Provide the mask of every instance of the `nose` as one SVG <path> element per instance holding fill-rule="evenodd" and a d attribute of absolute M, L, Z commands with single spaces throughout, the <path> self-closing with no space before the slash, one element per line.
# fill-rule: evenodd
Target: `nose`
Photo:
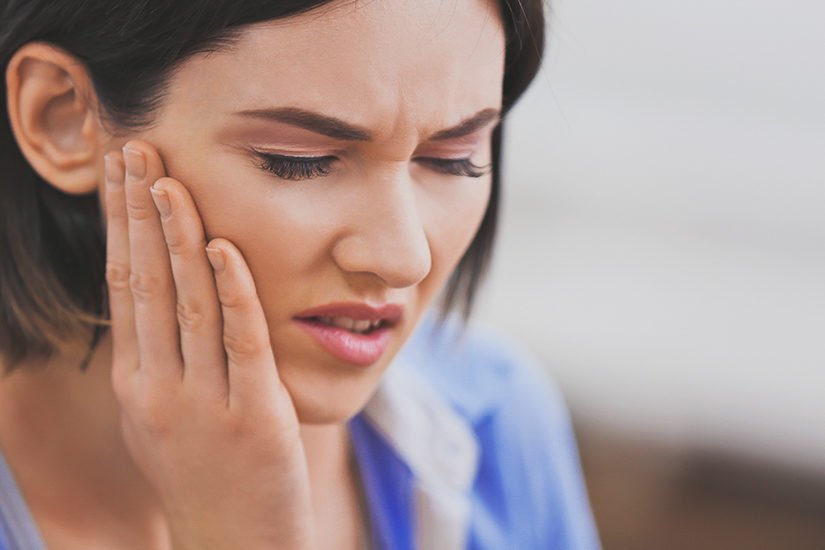
<path fill-rule="evenodd" d="M 333 258 L 340 268 L 349 273 L 370 273 L 380 278 L 386 286 L 393 288 L 411 287 L 422 281 L 431 272 L 432 260 L 428 238 L 420 215 L 413 184 L 408 175 L 396 174 L 363 186 L 362 193 L 353 198 L 352 208 L 346 213 L 349 231 L 335 243 L 332 252 Z"/>

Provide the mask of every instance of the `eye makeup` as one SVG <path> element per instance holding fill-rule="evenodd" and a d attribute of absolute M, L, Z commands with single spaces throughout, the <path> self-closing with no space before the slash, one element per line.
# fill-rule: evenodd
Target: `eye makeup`
<path fill-rule="evenodd" d="M 419 158 L 418 162 L 431 165 L 440 171 L 450 175 L 475 178 L 481 177 L 489 173 L 492 168 L 492 164 L 482 165 L 477 165 L 472 162 L 469 157 L 456 159 L 432 158 Z"/>
<path fill-rule="evenodd" d="M 331 170 L 331 164 L 338 159 L 333 156 L 309 157 L 299 157 L 268 153 L 254 150 L 257 159 L 256 166 L 282 179 L 296 181 L 327 176 Z"/>
<path fill-rule="evenodd" d="M 297 181 L 328 176 L 331 172 L 332 166 L 338 159 L 334 156 L 321 156 L 317 157 L 301 156 L 290 156 L 265 152 L 253 149 L 256 159 L 256 166 L 261 169 L 281 179 Z M 475 165 L 469 157 L 459 158 L 446 158 L 420 157 L 413 160 L 440 172 L 451 176 L 478 178 L 487 174 L 491 171 L 492 165 Z"/>

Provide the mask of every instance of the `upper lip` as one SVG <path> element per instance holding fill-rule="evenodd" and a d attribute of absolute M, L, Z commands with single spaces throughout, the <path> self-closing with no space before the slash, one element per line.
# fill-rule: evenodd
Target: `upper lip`
<path fill-rule="evenodd" d="M 369 305 L 365 303 L 347 302 L 337 302 L 320 306 L 301 312 L 294 317 L 298 318 L 321 317 L 344 317 L 356 320 L 362 320 L 375 321 L 382 320 L 393 326 L 397 324 L 401 319 L 403 314 L 403 306 L 396 304 Z"/>

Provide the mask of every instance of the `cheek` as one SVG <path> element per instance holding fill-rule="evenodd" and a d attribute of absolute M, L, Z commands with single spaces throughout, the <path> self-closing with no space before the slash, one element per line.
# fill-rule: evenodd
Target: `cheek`
<path fill-rule="evenodd" d="M 253 276 L 259 296 L 271 323 L 289 320 L 293 314 L 319 301 L 324 297 L 313 295 L 313 290 L 330 282 L 329 257 L 327 252 L 334 233 L 334 226 L 324 214 L 324 207 L 312 199 L 314 193 L 296 193 L 282 188 L 276 191 L 255 181 L 250 192 L 227 197 L 221 201 L 205 201 L 203 216 L 213 234 L 230 240 L 242 253 Z"/>
<path fill-rule="evenodd" d="M 323 298 L 317 289 L 326 285 L 339 291 L 343 280 L 331 257 L 330 251 L 337 237 L 357 227 L 358 212 L 344 189 L 316 180 L 283 182 L 256 171 L 237 159 L 223 154 L 187 156 L 195 147 L 186 150 L 163 152 L 169 173 L 183 182 L 193 196 L 199 210 L 208 238 L 221 237 L 228 239 L 241 250 L 249 266 L 271 321 L 287 320 L 294 313 Z M 491 175 L 480 178 L 439 178 L 427 181 L 423 178 L 414 184 L 420 219 L 426 233 L 432 257 L 432 270 L 419 286 L 420 300 L 428 302 L 452 272 L 476 234 L 486 208 L 491 187 Z"/>
<path fill-rule="evenodd" d="M 428 209 L 427 218 L 428 234 L 434 258 L 433 265 L 435 271 L 437 267 L 439 273 L 432 274 L 439 278 L 446 278 L 453 270 L 471 243 L 480 225 L 488 203 L 491 189 L 492 180 L 490 175 L 477 179 L 469 179 L 459 182 L 455 182 L 451 188 L 442 192 L 432 199 L 432 206 Z"/>
<path fill-rule="evenodd" d="M 297 184 L 279 182 L 263 174 L 257 174 L 243 162 L 230 156 L 217 154 L 188 158 L 185 150 L 176 155 L 164 155 L 174 160 L 167 162 L 168 172 L 182 182 L 190 192 L 197 206 L 208 240 L 217 237 L 227 238 L 241 251 L 252 273 L 262 302 L 287 306 L 304 298 L 295 287 L 297 282 L 305 280 L 317 266 L 332 229 L 314 192 Z M 317 278 L 317 270 L 312 275 Z"/>

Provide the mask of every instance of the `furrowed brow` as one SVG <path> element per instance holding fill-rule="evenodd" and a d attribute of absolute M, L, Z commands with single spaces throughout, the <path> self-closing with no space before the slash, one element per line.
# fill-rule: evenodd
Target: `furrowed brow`
<path fill-rule="evenodd" d="M 464 137 L 474 132 L 492 122 L 500 120 L 500 111 L 492 108 L 487 108 L 465 119 L 455 126 L 437 132 L 430 137 L 427 141 L 444 141 Z"/>
<path fill-rule="evenodd" d="M 368 141 L 372 139 L 372 133 L 368 130 L 345 122 L 337 118 L 306 110 L 292 107 L 247 110 L 236 113 L 244 117 L 264 119 L 283 123 L 301 128 L 339 140 L 348 141 Z"/>
<path fill-rule="evenodd" d="M 293 107 L 245 110 L 235 113 L 243 117 L 270 120 L 301 128 L 339 140 L 346 141 L 369 141 L 373 140 L 373 134 L 369 130 L 346 122 L 340 119 L 315 112 Z M 500 111 L 492 108 L 486 108 L 463 120 L 455 126 L 437 132 L 429 137 L 427 141 L 445 141 L 465 137 L 492 122 L 500 120 Z"/>

